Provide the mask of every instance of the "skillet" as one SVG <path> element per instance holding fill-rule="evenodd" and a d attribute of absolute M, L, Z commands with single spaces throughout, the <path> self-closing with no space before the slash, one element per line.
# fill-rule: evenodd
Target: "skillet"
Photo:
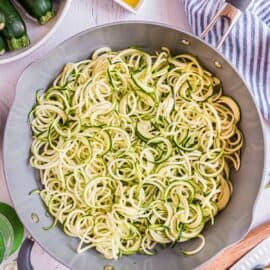
<path fill-rule="evenodd" d="M 197 37 L 173 27 L 161 24 L 146 22 L 123 22 L 103 25 L 82 32 L 69 39 L 53 50 L 44 58 L 30 65 L 22 74 L 17 85 L 15 100 L 9 114 L 5 131 L 3 156 L 6 179 L 11 198 L 19 216 L 32 238 L 42 246 L 47 252 L 69 268 L 81 270 L 87 269 L 102 270 L 105 265 L 111 265 L 116 270 L 163 270 L 167 268 L 171 270 L 186 269 L 194 269 L 215 255 L 227 246 L 241 239 L 248 231 L 252 221 L 254 205 L 259 192 L 264 174 L 264 164 L 265 160 L 264 141 L 261 119 L 250 92 L 240 76 L 226 59 L 216 50 Z M 239 103 L 241 110 L 241 122 L 240 127 L 244 133 L 245 143 L 241 157 L 241 166 L 240 171 L 232 175 L 234 190 L 233 196 L 227 208 L 218 215 L 214 226 L 207 226 L 204 232 L 206 240 L 206 246 L 201 252 L 193 256 L 181 256 L 182 243 L 178 245 L 173 249 L 169 248 L 163 249 L 155 256 L 136 255 L 122 258 L 118 261 L 109 261 L 93 250 L 78 255 L 76 251 L 78 240 L 66 236 L 59 226 L 49 231 L 44 231 L 41 227 L 50 225 L 51 221 L 46 215 L 46 208 L 38 196 L 29 196 L 29 191 L 40 187 L 39 179 L 35 171 L 29 165 L 29 151 L 31 143 L 31 132 L 27 117 L 35 102 L 35 90 L 40 89 L 46 89 L 67 62 L 73 62 L 88 58 L 91 53 L 97 48 L 107 46 L 114 50 L 123 49 L 135 45 L 139 46 L 144 50 L 151 52 L 158 50 L 163 46 L 169 47 L 173 54 L 185 52 L 196 56 L 207 70 L 215 74 L 222 81 L 225 95 L 231 96 Z M 227 0 L 223 8 L 206 29 L 201 36 L 205 36 L 219 16 L 227 16 L 230 20 L 232 25 L 245 9 L 250 1 L 244 0 Z M 31 248 L 34 243 L 27 238 L 19 254 L 18 265 L 20 270 L 32 270 L 30 259 Z M 31 216 L 34 212 L 40 218 L 38 223 L 33 222 Z M 192 241 L 186 244 L 185 249 L 192 248 Z"/>

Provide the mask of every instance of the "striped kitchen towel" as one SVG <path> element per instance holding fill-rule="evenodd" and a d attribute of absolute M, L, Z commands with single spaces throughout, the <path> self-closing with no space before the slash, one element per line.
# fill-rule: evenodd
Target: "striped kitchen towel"
<path fill-rule="evenodd" d="M 223 45 L 220 51 L 235 66 L 247 83 L 264 117 L 270 121 L 270 0 L 253 0 L 244 14 L 235 25 Z M 203 31 L 213 17 L 222 6 L 225 0 L 182 0 L 187 14 L 188 20 L 194 33 L 198 35 Z M 220 20 L 208 35 L 205 40 L 209 43 L 215 46 L 223 33 L 227 22 L 226 20 Z"/>

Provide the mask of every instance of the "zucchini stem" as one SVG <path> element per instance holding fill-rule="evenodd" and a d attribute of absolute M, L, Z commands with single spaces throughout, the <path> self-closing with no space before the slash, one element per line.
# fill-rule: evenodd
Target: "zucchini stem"
<path fill-rule="evenodd" d="M 41 25 L 42 23 L 42 25 L 47 23 L 49 20 L 53 18 L 55 14 L 54 11 L 48 11 L 44 14 L 46 15 L 41 16 L 38 20 Z"/>
<path fill-rule="evenodd" d="M 19 38 L 14 38 L 7 40 L 8 48 L 11 50 L 15 50 L 23 48 L 29 45 L 30 44 L 30 40 L 28 36 L 26 34 L 21 37 Z"/>

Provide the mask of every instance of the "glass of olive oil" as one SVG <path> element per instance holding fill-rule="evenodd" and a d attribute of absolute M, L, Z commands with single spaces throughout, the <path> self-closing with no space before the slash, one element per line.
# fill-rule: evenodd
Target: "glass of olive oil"
<path fill-rule="evenodd" d="M 145 0 L 114 0 L 114 1 L 128 10 L 132 12 L 136 13 L 138 10 L 142 5 L 144 1 Z"/>
<path fill-rule="evenodd" d="M 129 5 L 134 8 L 136 8 L 138 4 L 140 1 L 141 0 L 123 0 L 123 2 L 127 3 Z"/>

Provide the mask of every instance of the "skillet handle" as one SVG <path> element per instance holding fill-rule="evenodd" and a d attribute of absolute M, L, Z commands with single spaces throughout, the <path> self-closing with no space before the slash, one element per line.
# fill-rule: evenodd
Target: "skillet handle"
<path fill-rule="evenodd" d="M 27 237 L 24 241 L 20 249 L 17 260 L 18 270 L 33 270 L 33 267 L 31 263 L 31 253 L 34 243 L 34 241 L 30 238 Z"/>
<path fill-rule="evenodd" d="M 226 0 L 226 2 L 230 4 L 243 12 L 246 10 L 251 1 L 252 0 Z"/>
<path fill-rule="evenodd" d="M 251 1 L 252 0 L 224 0 L 226 1 L 222 8 L 218 12 L 213 18 L 208 25 L 201 34 L 200 36 L 203 40 L 216 23 L 219 18 L 221 17 L 225 17 L 229 20 L 229 25 L 227 29 L 223 35 L 217 46 L 217 50 L 221 47 L 231 30 L 234 25 L 238 20 L 242 14 L 246 9 Z"/>
<path fill-rule="evenodd" d="M 209 261 L 203 264 L 198 270 L 225 270 L 229 269 L 246 254 L 264 240 L 270 236 L 270 223 L 269 221 L 252 230 L 240 241 L 227 248 L 222 251 L 216 256 Z"/>

